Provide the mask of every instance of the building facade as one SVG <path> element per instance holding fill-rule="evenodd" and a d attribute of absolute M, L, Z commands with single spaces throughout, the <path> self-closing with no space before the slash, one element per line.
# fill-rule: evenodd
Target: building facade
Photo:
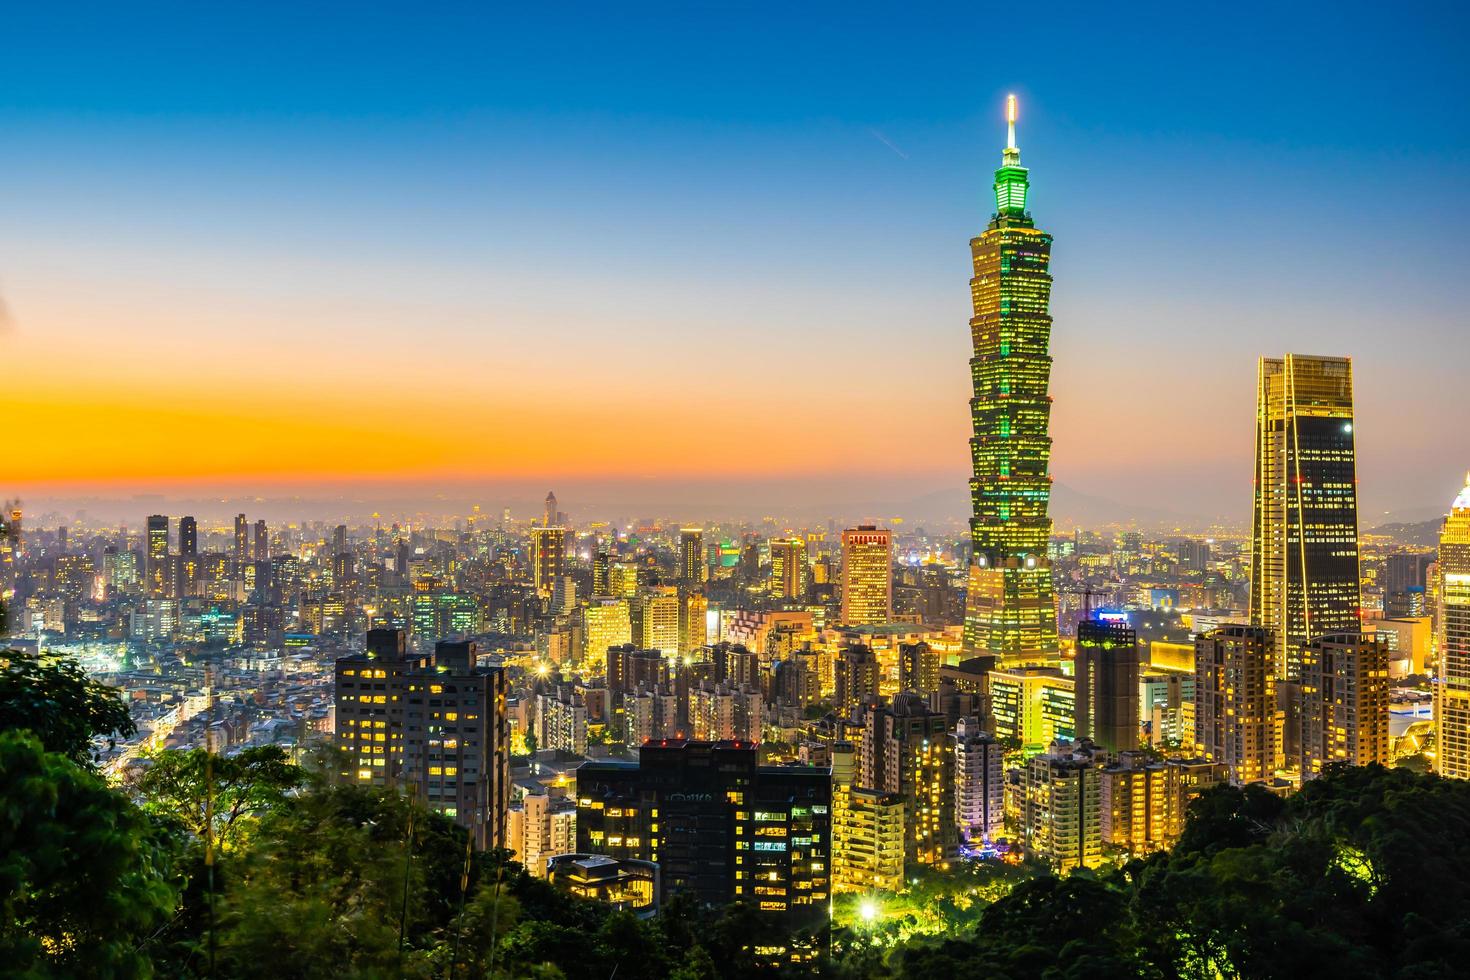
<path fill-rule="evenodd" d="M 1456 498 L 1441 530 L 1435 576 L 1437 580 L 1436 670 L 1434 713 L 1438 743 L 1434 770 L 1445 777 L 1470 778 L 1470 476 L 1467 485 Z"/>
<path fill-rule="evenodd" d="M 1196 637 L 1195 713 L 1196 747 L 1207 759 L 1227 765 L 1232 783 L 1239 785 L 1271 779 L 1281 763 L 1280 728 L 1277 716 L 1276 680 L 1277 646 L 1273 632 L 1262 627 L 1233 625 L 1219 628 Z"/>
<path fill-rule="evenodd" d="M 1301 743 L 1300 770 L 1302 779 L 1314 778 L 1328 765 L 1342 762 L 1350 765 L 1387 764 L 1391 761 L 1389 735 L 1389 648 L 1377 633 L 1346 633 L 1315 637 L 1303 650 L 1301 660 Z"/>
<path fill-rule="evenodd" d="M 996 210 L 986 230 L 971 242 L 973 266 L 971 335 L 972 345 L 971 534 L 974 555 L 970 569 L 965 638 L 967 650 L 995 653 L 1006 663 L 1042 662 L 1058 655 L 1059 646 L 1052 574 L 1047 548 L 1051 527 L 1049 512 L 1051 317 L 1049 313 L 1051 236 L 1036 227 L 1027 209 L 1029 179 L 1015 143 L 1015 98 L 1007 99 L 1008 141 L 994 184 Z"/>
<path fill-rule="evenodd" d="M 1252 623 L 1270 630 L 1274 639 L 1274 668 L 1278 677 L 1296 679 L 1300 674 L 1300 649 L 1315 636 L 1359 630 L 1361 615 L 1352 369 L 1350 359 L 1287 354 L 1283 359 L 1262 358 L 1259 364 L 1255 450 L 1256 459 L 1249 609 Z"/>

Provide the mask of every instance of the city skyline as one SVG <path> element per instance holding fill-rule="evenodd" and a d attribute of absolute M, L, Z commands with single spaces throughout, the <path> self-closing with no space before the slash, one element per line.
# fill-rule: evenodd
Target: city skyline
<path fill-rule="evenodd" d="M 279 73 L 251 59 L 247 41 L 281 16 L 265 7 L 211 54 L 220 67 L 174 56 L 130 75 L 107 49 L 116 31 L 148 50 L 148 24 L 93 23 L 56 39 L 43 13 L 17 17 L 15 51 L 0 72 L 11 98 L 0 119 L 17 150 L 1 194 L 0 283 L 9 315 L 1 336 L 18 433 L 7 491 L 37 510 L 160 492 L 167 500 L 246 496 L 499 502 L 556 486 L 599 508 L 756 506 L 886 516 L 880 507 L 959 491 L 935 512 L 963 519 L 965 404 L 959 248 L 989 212 L 983 191 L 1001 98 L 1020 92 L 1028 142 L 1048 164 L 1043 206 L 1059 239 L 1053 473 L 1071 493 L 1186 519 L 1248 520 L 1252 367 L 1262 349 L 1352 357 L 1357 375 L 1362 523 L 1435 517 L 1467 451 L 1455 418 L 1454 365 L 1461 360 L 1465 194 L 1455 163 L 1470 141 L 1454 101 L 1465 80 L 1447 40 L 1456 30 L 1423 14 L 1355 32 L 1366 8 L 1314 33 L 1319 47 L 1274 60 L 1296 31 L 1261 40 L 1254 72 L 1219 73 L 1244 22 L 1201 20 L 1171 30 L 1210 28 L 1213 40 L 1181 54 L 1163 37 L 1130 41 L 1125 24 L 1079 15 L 1046 39 L 1067 67 L 999 76 L 946 56 L 957 42 L 917 21 L 893 31 L 861 11 L 835 24 L 830 51 L 809 50 L 806 70 L 771 63 L 783 44 L 737 24 L 717 43 L 708 17 L 635 19 L 614 33 L 638 59 L 568 69 L 572 54 L 602 42 L 588 22 L 553 56 L 536 43 L 466 87 L 468 40 L 529 24 L 456 17 L 397 36 L 385 20 L 348 24 L 355 46 L 324 70 L 290 55 L 339 23 L 304 18 L 281 44 Z M 1386 173 L 1407 184 L 1425 249 L 1382 250 L 1379 204 Z M 694 37 L 736 54 L 685 93 L 654 92 L 653 79 L 686 63 Z M 1404 92 L 1379 52 L 1393 37 L 1416 51 L 1414 92 Z M 879 361 L 902 383 L 873 391 L 838 381 Z M 551 349 L 568 365 L 558 386 L 517 368 Z M 199 12 L 174 18 L 172 38 L 203 36 L 216 24 Z M 807 364 L 774 400 L 756 379 Z M 1375 67 L 1366 72 L 1315 71 L 1357 56 Z M 642 420 L 634 453 L 622 432 L 631 417 Z M 437 64 L 418 64 L 428 49 L 451 52 Z"/>

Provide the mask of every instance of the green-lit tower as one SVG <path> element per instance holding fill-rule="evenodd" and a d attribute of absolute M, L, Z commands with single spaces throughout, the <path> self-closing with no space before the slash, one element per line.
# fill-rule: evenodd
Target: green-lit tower
<path fill-rule="evenodd" d="M 994 181 L 996 211 L 986 230 L 971 242 L 974 273 L 971 283 L 974 314 L 970 322 L 974 354 L 970 362 L 975 396 L 970 401 L 974 433 L 970 442 L 973 466 L 971 531 L 973 546 L 965 636 L 968 649 L 994 654 L 1009 664 L 1044 661 L 1058 655 L 1057 621 L 1047 549 L 1051 526 L 1048 510 L 1050 487 L 1049 386 L 1051 318 L 1048 309 L 1051 280 L 1048 269 L 1052 237 L 1036 228 L 1027 209 L 1028 173 L 1021 165 L 1015 139 L 1016 99 L 1007 98 L 1008 143 Z"/>

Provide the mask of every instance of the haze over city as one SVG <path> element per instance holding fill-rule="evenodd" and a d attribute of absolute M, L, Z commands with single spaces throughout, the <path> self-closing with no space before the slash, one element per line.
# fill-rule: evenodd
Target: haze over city
<path fill-rule="evenodd" d="M 765 21 L 711 7 L 586 8 L 533 16 L 438 5 L 412 24 L 352 6 L 215 8 L 158 3 L 67 18 L 42 6 L 9 11 L 0 77 L 7 163 L 0 184 L 0 342 L 13 440 L 5 488 L 35 511 L 126 513 L 133 497 L 327 500 L 332 513 L 454 501 L 535 505 L 552 484 L 585 515 L 630 511 L 967 516 L 967 242 L 986 221 L 997 106 L 1007 91 L 1020 93 L 1022 147 L 1042 174 L 1032 198 L 1054 235 L 1052 468 L 1060 498 L 1100 498 L 1109 517 L 1244 523 L 1249 514 L 1255 357 L 1289 350 L 1354 357 L 1363 523 L 1438 516 L 1469 452 L 1457 375 L 1470 348 L 1466 309 L 1465 63 L 1457 49 L 1464 13 L 1412 7 L 1386 19 L 1375 5 L 1295 6 L 1268 14 L 1134 4 L 1125 14 L 1080 3 L 1010 29 L 983 8 L 804 7 Z"/>

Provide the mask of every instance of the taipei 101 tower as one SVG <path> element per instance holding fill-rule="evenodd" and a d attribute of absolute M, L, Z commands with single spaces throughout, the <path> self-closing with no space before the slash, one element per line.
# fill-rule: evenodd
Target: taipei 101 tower
<path fill-rule="evenodd" d="M 1036 228 L 1027 209 L 1028 171 L 1021 166 L 1015 135 L 1017 108 L 1015 96 L 1007 97 L 1008 142 L 994 184 L 996 210 L 984 233 L 971 241 L 974 274 L 971 283 L 974 314 L 970 321 L 974 353 L 970 363 L 975 394 L 970 403 L 973 424 L 971 497 L 973 558 L 970 569 L 965 630 L 966 650 L 997 655 L 1001 664 L 1040 663 L 1059 655 L 1056 607 L 1047 549 L 1051 526 L 1048 510 L 1051 480 L 1048 472 L 1051 442 L 1048 432 L 1051 401 L 1049 394 L 1051 318 L 1049 314 L 1051 236 Z"/>

